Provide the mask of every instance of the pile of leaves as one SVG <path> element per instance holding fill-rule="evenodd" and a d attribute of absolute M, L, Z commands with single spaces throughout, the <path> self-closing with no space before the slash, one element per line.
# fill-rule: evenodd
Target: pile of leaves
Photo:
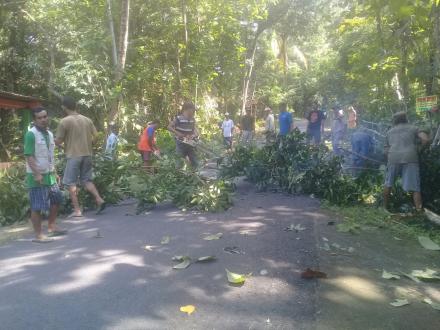
<path fill-rule="evenodd" d="M 312 194 L 338 205 L 344 205 L 363 200 L 367 196 L 377 190 L 378 174 L 366 172 L 356 179 L 342 172 L 342 159 L 331 155 L 325 146 L 314 146 L 306 143 L 305 134 L 295 129 L 293 133 L 277 141 L 272 145 L 265 146 L 259 149 L 254 147 L 238 147 L 235 151 L 224 163 L 221 172 L 223 177 L 230 177 L 244 175 L 260 189 L 264 190 L 272 187 L 276 189 L 280 188 L 284 191 L 291 193 L 297 193 Z"/>
<path fill-rule="evenodd" d="M 152 175 L 141 169 L 134 172 L 131 176 L 127 178 L 130 194 L 138 200 L 138 213 L 150 209 L 159 203 L 170 201 L 175 205 L 183 209 L 195 209 L 203 211 L 221 211 L 227 209 L 232 203 L 232 199 L 233 185 L 226 180 L 213 180 L 202 177 L 192 170 L 187 168 L 177 169 L 175 159 L 164 157 L 156 169 L 156 173 Z"/>

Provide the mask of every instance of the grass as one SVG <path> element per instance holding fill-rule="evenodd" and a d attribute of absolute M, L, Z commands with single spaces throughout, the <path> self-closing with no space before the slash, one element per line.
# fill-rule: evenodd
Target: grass
<path fill-rule="evenodd" d="M 391 215 L 383 209 L 367 205 L 359 205 L 347 207 L 343 207 L 331 205 L 328 203 L 323 203 L 324 208 L 339 214 L 344 220 L 344 224 L 347 228 L 361 226 L 372 226 L 380 228 L 385 228 L 391 231 L 397 235 L 408 237 L 417 238 L 417 236 L 425 236 L 429 237 L 435 242 L 440 244 L 440 226 L 437 225 L 428 220 L 424 215 L 418 215 L 401 217 L 398 215 Z"/>

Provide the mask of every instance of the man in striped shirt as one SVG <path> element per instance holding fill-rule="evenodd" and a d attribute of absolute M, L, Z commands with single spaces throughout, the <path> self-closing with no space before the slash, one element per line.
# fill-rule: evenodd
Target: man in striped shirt
<path fill-rule="evenodd" d="M 194 140 L 198 138 L 198 133 L 195 121 L 194 115 L 195 111 L 195 105 L 191 102 L 185 102 L 182 107 L 181 113 L 174 118 L 170 123 L 168 127 L 169 131 L 175 135 L 176 141 L 176 151 L 183 159 L 188 160 L 190 164 L 193 169 L 197 168 L 198 164 L 195 147 L 191 144 Z"/>

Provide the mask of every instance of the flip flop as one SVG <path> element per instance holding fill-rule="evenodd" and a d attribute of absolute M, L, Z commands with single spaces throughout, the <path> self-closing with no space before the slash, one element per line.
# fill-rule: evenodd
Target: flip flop
<path fill-rule="evenodd" d="M 101 203 L 98 207 L 98 211 L 97 209 L 96 215 L 98 215 L 102 213 L 106 207 L 106 202 Z"/>
<path fill-rule="evenodd" d="M 68 231 L 66 230 L 56 230 L 48 233 L 48 237 L 53 237 L 62 236 L 66 235 Z"/>
<path fill-rule="evenodd" d="M 84 218 L 84 215 L 80 214 L 82 215 L 76 215 L 74 213 L 70 214 L 67 218 L 78 218 L 76 219 L 80 218 Z"/>
<path fill-rule="evenodd" d="M 39 243 L 41 244 L 53 242 L 55 240 L 46 237 L 45 238 L 41 238 L 37 239 L 37 238 L 32 240 L 33 243 Z"/>

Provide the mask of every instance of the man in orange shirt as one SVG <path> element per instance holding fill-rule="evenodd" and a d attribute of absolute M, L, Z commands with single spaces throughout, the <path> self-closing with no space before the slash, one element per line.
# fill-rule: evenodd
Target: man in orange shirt
<path fill-rule="evenodd" d="M 151 121 L 148 125 L 144 130 L 139 140 L 138 145 L 138 149 L 141 154 L 144 163 L 144 167 L 150 168 L 152 163 L 152 154 L 158 154 L 159 150 L 156 145 L 156 130 L 158 126 L 158 121 Z"/>

